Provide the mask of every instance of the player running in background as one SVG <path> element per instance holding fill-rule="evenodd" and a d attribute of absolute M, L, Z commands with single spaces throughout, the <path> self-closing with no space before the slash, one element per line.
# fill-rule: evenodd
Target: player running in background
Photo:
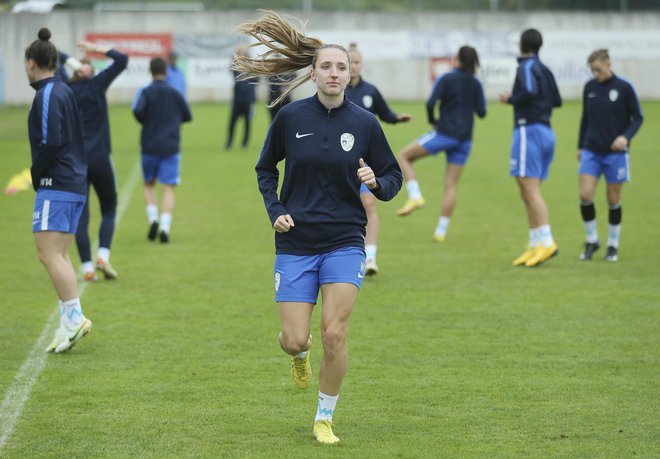
<path fill-rule="evenodd" d="M 513 261 L 514 266 L 534 267 L 546 261 L 558 253 L 558 247 L 553 238 L 549 221 L 548 209 L 541 192 L 541 184 L 547 177 L 554 156 L 555 136 L 550 124 L 553 107 L 561 107 L 562 101 L 553 74 L 539 59 L 538 54 L 543 42 L 541 33 L 535 29 L 526 29 L 521 35 L 519 44 L 520 52 L 517 71 L 512 92 L 504 92 L 499 95 L 500 102 L 513 105 L 514 111 L 514 130 L 510 161 L 510 175 L 516 178 L 520 193 L 526 209 L 529 228 L 529 243 L 524 253 Z"/>
<path fill-rule="evenodd" d="M 150 70 L 153 80 L 151 84 L 139 90 L 132 107 L 135 118 L 142 124 L 141 141 L 141 151 L 146 211 L 149 222 L 148 239 L 154 241 L 158 235 L 161 243 L 169 242 L 173 211 L 175 203 L 175 188 L 180 182 L 180 130 L 181 124 L 192 120 L 192 114 L 186 101 L 177 90 L 165 82 L 166 72 L 166 64 L 163 58 L 153 58 L 150 62 Z M 160 221 L 159 221 L 156 188 L 157 179 L 161 183 L 162 189 Z"/>
<path fill-rule="evenodd" d="M 360 186 L 363 182 L 378 199 L 391 200 L 400 189 L 402 179 L 400 170 L 379 123 L 373 115 L 352 103 L 344 95 L 350 76 L 350 59 L 347 51 L 339 45 L 323 44 L 319 39 L 305 36 L 274 12 L 267 12 L 260 20 L 244 24 L 238 29 L 272 50 L 254 58 L 244 55 L 237 56 L 232 68 L 251 76 L 270 76 L 313 67 L 290 86 L 289 91 L 311 78 L 318 91 L 314 96 L 293 102 L 282 108 L 271 125 L 256 169 L 259 185 L 271 224 L 275 231 L 276 256 L 275 263 L 275 299 L 279 305 L 281 328 L 279 339 L 281 348 L 291 356 L 291 374 L 294 385 L 301 389 L 309 387 L 311 380 L 310 350 L 311 344 L 311 318 L 320 288 L 323 305 L 321 320 L 321 338 L 324 351 L 319 372 L 319 392 L 313 435 L 321 443 L 331 444 L 339 441 L 332 428 L 332 420 L 348 361 L 347 337 L 350 317 L 365 271 L 364 237 L 367 218 L 360 197 Z M 276 165 L 284 159 L 285 169 L 281 192 L 278 197 L 279 172 Z M 278 51 L 284 58 L 273 57 Z"/>
<path fill-rule="evenodd" d="M 486 115 L 486 103 L 482 85 L 475 76 L 479 63 L 477 51 L 469 46 L 462 46 L 454 59 L 453 70 L 442 75 L 437 79 L 426 105 L 428 121 L 435 128 L 411 143 L 400 152 L 398 157 L 404 176 L 408 193 L 408 200 L 398 212 L 399 216 L 408 216 L 416 209 L 425 205 L 413 164 L 416 160 L 446 151 L 446 165 L 444 181 L 444 192 L 439 221 L 434 232 L 434 241 L 444 242 L 455 204 L 458 182 L 469 156 L 471 150 L 474 113 L 483 119 Z M 435 115 L 436 105 L 439 105 L 440 118 Z"/>
<path fill-rule="evenodd" d="M 89 60 L 83 59 L 77 66 L 72 78 L 67 82 L 76 95 L 82 111 L 85 133 L 85 149 L 88 165 L 87 177 L 88 191 L 90 185 L 94 187 L 99 200 L 102 216 L 99 232 L 99 245 L 95 265 L 92 261 L 90 240 L 88 230 L 90 216 L 88 199 L 81 216 L 76 235 L 76 243 L 83 266 L 84 278 L 87 282 L 96 280 L 95 268 L 104 273 L 105 279 L 117 279 L 117 273 L 110 263 L 110 249 L 114 232 L 117 203 L 117 184 L 111 157 L 111 142 L 107 102 L 105 94 L 111 84 L 126 68 L 128 61 L 128 56 L 116 50 L 98 46 L 93 43 L 84 41 L 77 46 L 87 53 L 101 53 L 113 59 L 112 65 L 95 75 L 93 66 Z M 67 55 L 60 52 L 60 62 L 64 63 L 72 59 Z"/>
<path fill-rule="evenodd" d="M 30 44 L 25 51 L 25 71 L 31 86 L 37 91 L 28 118 L 28 127 L 32 161 L 31 171 L 33 187 L 36 193 L 32 227 L 40 260 L 46 269 L 58 295 L 60 312 L 60 325 L 46 351 L 59 353 L 69 349 L 92 329 L 92 322 L 83 315 L 77 288 L 76 274 L 69 256 L 69 249 L 85 204 L 87 189 L 87 164 L 83 140 L 84 132 L 83 123 L 78 102 L 72 90 L 55 75 L 58 59 L 57 49 L 50 41 L 51 32 L 43 27 L 38 34 L 39 38 Z"/>
<path fill-rule="evenodd" d="M 630 180 L 629 159 L 629 148 L 631 139 L 639 129 L 643 120 L 641 107 L 633 86 L 613 73 L 608 50 L 600 49 L 591 53 L 587 60 L 594 78 L 586 83 L 583 93 L 583 107 L 578 144 L 580 209 L 586 233 L 586 243 L 580 258 L 584 260 L 591 260 L 594 252 L 600 248 L 596 222 L 596 212 L 593 200 L 599 177 L 603 174 L 607 183 L 606 192 L 609 209 L 608 220 L 609 224 L 607 246 L 605 260 L 617 262 L 620 230 L 622 218 L 621 197 L 623 183 Z"/>
<path fill-rule="evenodd" d="M 376 115 L 383 121 L 390 123 L 409 122 L 413 117 L 409 114 L 396 114 L 389 107 L 377 88 L 363 79 L 361 75 L 363 58 L 355 43 L 350 43 L 348 50 L 351 62 L 350 73 L 350 82 L 345 91 L 346 95 L 350 101 Z M 379 270 L 376 261 L 379 223 L 375 197 L 363 183 L 360 192 L 360 196 L 367 215 L 367 221 L 365 241 L 366 265 L 366 275 L 376 275 Z"/>

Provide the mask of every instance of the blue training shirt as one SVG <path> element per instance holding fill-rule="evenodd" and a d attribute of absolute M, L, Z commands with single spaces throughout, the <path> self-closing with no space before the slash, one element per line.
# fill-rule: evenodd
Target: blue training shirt
<path fill-rule="evenodd" d="M 168 156 L 180 152 L 180 124 L 192 121 L 192 114 L 187 102 L 178 91 L 163 80 L 154 80 L 151 84 L 139 90 L 133 105 L 133 113 L 138 122 L 142 123 L 141 142 L 142 153 L 151 155 Z"/>
<path fill-rule="evenodd" d="M 186 87 L 185 78 L 183 73 L 179 68 L 168 64 L 167 69 L 166 77 L 165 81 L 177 90 L 185 99 L 186 97 Z"/>
<path fill-rule="evenodd" d="M 30 84 L 37 91 L 28 116 L 28 128 L 32 161 L 31 172 L 33 188 L 37 190 L 60 190 L 87 196 L 87 160 L 84 147 L 84 130 L 81 111 L 77 100 L 72 90 L 57 77 L 50 77 Z"/>
<path fill-rule="evenodd" d="M 508 103 L 514 106 L 514 120 L 515 126 L 540 123 L 550 126 L 550 120 L 553 108 L 561 106 L 562 100 L 552 72 L 539 60 L 538 56 L 518 57 L 518 66 L 511 97 L 509 98 Z"/>
<path fill-rule="evenodd" d="M 108 156 L 111 152 L 111 145 L 107 102 L 105 94 L 112 82 L 127 68 L 128 56 L 113 49 L 105 54 L 113 60 L 111 65 L 89 79 L 83 79 L 67 82 L 77 97 L 81 107 L 85 131 L 85 149 L 88 156 Z M 62 53 L 65 62 L 68 56 Z"/>
<path fill-rule="evenodd" d="M 440 76 L 436 81 L 426 104 L 428 120 L 435 128 L 439 132 L 453 138 L 463 141 L 471 141 L 475 113 L 481 118 L 486 117 L 486 103 L 483 88 L 479 80 L 469 73 L 458 69 L 455 69 Z M 434 114 L 435 107 L 438 102 L 440 115 L 437 121 Z"/>
<path fill-rule="evenodd" d="M 380 188 L 371 192 L 380 200 L 391 200 L 402 186 L 402 173 L 377 119 L 370 113 L 346 99 L 338 108 L 327 109 L 316 95 L 287 104 L 278 113 L 270 127 L 256 169 L 259 186 L 271 224 L 281 215 L 290 214 L 295 225 L 288 233 L 275 233 L 276 254 L 310 255 L 324 253 L 344 247 L 363 247 L 367 218 L 360 197 L 360 181 L 357 175 L 360 157 L 373 169 Z M 280 196 L 277 192 L 279 176 L 277 164 L 285 159 L 284 176 Z"/>
<path fill-rule="evenodd" d="M 585 148 L 593 152 L 602 154 L 613 153 L 625 153 L 625 151 L 612 151 L 611 146 L 616 137 L 623 135 L 630 141 L 639 129 L 643 121 L 643 117 L 641 107 L 633 86 L 628 82 L 615 75 L 600 84 L 596 79 L 589 80 L 585 85 L 583 93 L 583 109 L 579 132 L 578 149 Z"/>
<path fill-rule="evenodd" d="M 360 77 L 358 84 L 354 87 L 349 84 L 345 90 L 345 94 L 348 99 L 360 107 L 379 117 L 382 121 L 393 124 L 398 123 L 397 114 L 391 110 L 377 88 Z"/>

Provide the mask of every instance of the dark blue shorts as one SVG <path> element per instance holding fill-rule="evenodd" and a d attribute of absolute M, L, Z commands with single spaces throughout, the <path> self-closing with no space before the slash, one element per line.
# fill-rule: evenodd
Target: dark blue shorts
<path fill-rule="evenodd" d="M 76 193 L 53 190 L 38 190 L 36 196 L 33 214 L 32 232 L 53 231 L 75 234 L 77 229 L 78 223 L 86 202 L 87 197 Z"/>
<path fill-rule="evenodd" d="M 351 283 L 360 288 L 365 275 L 365 253 L 363 248 L 353 247 L 346 247 L 322 254 L 305 256 L 282 254 L 276 255 L 274 270 L 275 292 L 275 301 L 280 302 L 300 302 L 316 304 L 321 284 L 334 283 Z"/>

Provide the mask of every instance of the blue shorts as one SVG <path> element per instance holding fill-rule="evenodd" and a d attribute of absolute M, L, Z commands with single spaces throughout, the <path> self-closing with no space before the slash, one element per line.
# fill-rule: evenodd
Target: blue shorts
<path fill-rule="evenodd" d="M 322 254 L 306 256 L 283 254 L 276 255 L 274 268 L 275 302 L 300 302 L 316 304 L 320 286 L 329 283 L 351 283 L 360 288 L 365 275 L 366 261 L 364 248 L 352 247 L 346 247 Z"/>
<path fill-rule="evenodd" d="M 144 181 L 149 183 L 157 179 L 160 183 L 170 185 L 178 185 L 180 182 L 180 153 L 167 156 L 154 155 L 142 153 L 142 163 L 143 177 Z"/>
<path fill-rule="evenodd" d="M 579 167 L 579 175 L 586 174 L 599 178 L 602 173 L 605 177 L 608 184 L 629 182 L 630 178 L 629 153 L 618 153 L 600 154 L 584 149 L 581 156 Z"/>
<path fill-rule="evenodd" d="M 55 190 L 37 190 L 33 214 L 32 229 L 33 233 L 45 231 L 51 231 L 75 234 L 76 233 L 79 220 L 85 206 L 87 196 L 75 193 Z"/>
<path fill-rule="evenodd" d="M 464 141 L 445 135 L 434 130 L 427 133 L 419 137 L 416 141 L 431 155 L 436 155 L 442 151 L 446 151 L 446 155 L 447 163 L 456 164 L 463 166 L 465 165 L 469 156 L 471 149 L 471 141 Z"/>
<path fill-rule="evenodd" d="M 533 124 L 514 128 L 513 143 L 511 148 L 510 165 L 510 176 L 517 177 L 537 178 L 544 180 L 548 178 L 549 168 L 553 160 L 555 144 L 555 137 L 554 133 L 550 127 L 543 124 Z"/>

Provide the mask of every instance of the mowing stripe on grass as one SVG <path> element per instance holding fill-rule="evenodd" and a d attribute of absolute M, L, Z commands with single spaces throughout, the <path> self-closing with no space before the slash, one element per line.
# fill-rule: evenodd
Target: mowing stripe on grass
<path fill-rule="evenodd" d="M 20 417 L 25 403 L 29 398 L 31 389 L 45 366 L 47 357 L 45 347 L 57 326 L 56 318 L 59 311 L 55 309 L 48 319 L 37 341 L 24 362 L 19 369 L 0 406 L 0 454 L 7 443 L 16 423 Z M 140 162 L 137 161 L 128 180 L 119 196 L 116 218 L 117 227 L 140 176 Z M 82 282 L 78 289 L 78 296 L 82 297 L 88 283 Z"/>

